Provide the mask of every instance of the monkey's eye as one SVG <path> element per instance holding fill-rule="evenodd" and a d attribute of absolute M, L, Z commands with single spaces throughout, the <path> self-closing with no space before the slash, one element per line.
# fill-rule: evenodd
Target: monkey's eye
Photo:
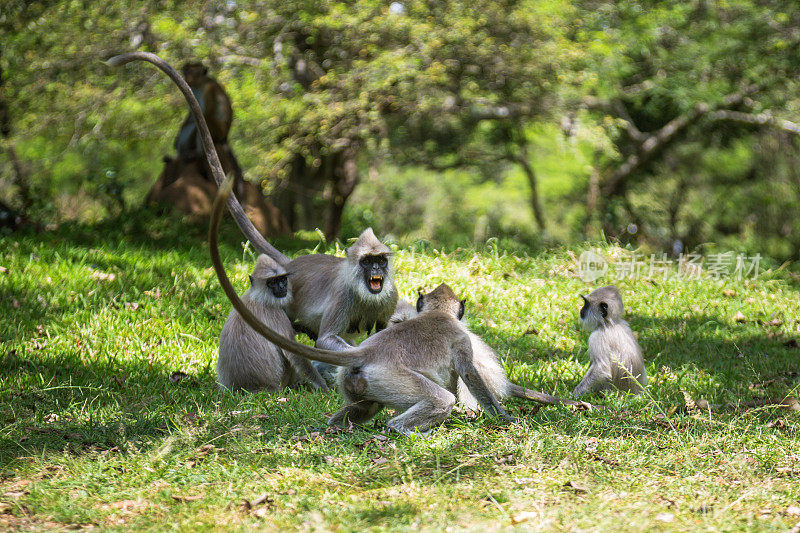
<path fill-rule="evenodd" d="M 371 259 L 368 257 L 363 257 L 359 262 L 360 266 L 364 268 L 369 268 L 371 264 Z"/>
<path fill-rule="evenodd" d="M 382 256 L 377 259 L 377 263 L 381 268 L 385 268 L 388 264 L 388 261 L 386 257 Z"/>

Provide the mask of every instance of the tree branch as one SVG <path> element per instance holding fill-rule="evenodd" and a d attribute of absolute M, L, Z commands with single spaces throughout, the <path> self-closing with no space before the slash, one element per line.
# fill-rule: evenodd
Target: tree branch
<path fill-rule="evenodd" d="M 724 110 L 720 110 L 709 114 L 709 120 L 725 120 L 749 124 L 770 126 L 795 135 L 800 135 L 800 124 L 795 123 L 785 119 L 773 117 L 769 111 L 757 114 L 745 113 L 736 111 Z"/>

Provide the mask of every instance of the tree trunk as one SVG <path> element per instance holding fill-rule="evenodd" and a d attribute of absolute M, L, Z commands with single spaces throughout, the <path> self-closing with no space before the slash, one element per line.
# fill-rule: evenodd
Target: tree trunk
<path fill-rule="evenodd" d="M 356 150 L 352 147 L 345 150 L 335 161 L 336 165 L 333 169 L 332 180 L 332 192 L 326 218 L 324 232 L 326 240 L 331 241 L 337 237 L 341 230 L 341 220 L 345 205 L 360 180 L 360 176 L 356 160 Z"/>
<path fill-rule="evenodd" d="M 586 221 L 584 231 L 586 237 L 590 238 L 598 233 L 595 224 L 595 217 L 598 212 L 600 193 L 600 172 L 596 165 L 593 165 L 589 178 L 586 205 Z"/>
<path fill-rule="evenodd" d="M 519 153 L 515 157 L 516 161 L 520 164 L 527 178 L 530 189 L 530 200 L 531 208 L 538 228 L 541 232 L 545 230 L 545 220 L 539 197 L 537 179 L 535 172 L 527 156 L 527 151 L 526 147 L 521 145 Z"/>
<path fill-rule="evenodd" d="M 3 91 L 4 85 L 3 73 L 0 67 L 0 135 L 3 141 L 1 146 L 7 153 L 12 166 L 12 182 L 17 188 L 17 193 L 19 197 L 23 216 L 29 216 L 29 211 L 33 203 L 30 192 L 29 181 L 22 164 L 16 152 L 15 145 L 10 141 L 11 131 L 11 127 L 10 110 Z"/>

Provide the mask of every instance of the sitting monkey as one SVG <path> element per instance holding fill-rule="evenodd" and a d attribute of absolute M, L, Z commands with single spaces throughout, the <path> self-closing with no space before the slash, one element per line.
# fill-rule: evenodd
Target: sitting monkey
<path fill-rule="evenodd" d="M 621 318 L 624 311 L 621 295 L 615 286 L 606 286 L 595 290 L 587 296 L 582 296 L 585 304 L 579 313 L 584 329 L 591 331 L 588 343 L 590 365 L 587 374 L 573 392 L 573 396 L 579 397 L 588 392 L 605 390 L 613 386 L 621 390 L 637 394 L 641 393 L 647 384 L 647 376 L 645 371 L 641 349 L 628 323 Z"/>
<path fill-rule="evenodd" d="M 223 387 L 232 390 L 244 389 L 252 392 L 264 389 L 274 391 L 308 382 L 316 389 L 329 390 L 319 373 L 307 359 L 285 351 L 268 341 L 249 326 L 234 309 L 229 315 L 222 329 L 217 367 L 218 381 Z M 285 337 L 294 338 L 294 331 L 284 309 L 292 301 L 287 271 L 272 259 L 262 254 L 258 258 L 250 279 L 251 286 L 241 299 L 254 315 Z"/>

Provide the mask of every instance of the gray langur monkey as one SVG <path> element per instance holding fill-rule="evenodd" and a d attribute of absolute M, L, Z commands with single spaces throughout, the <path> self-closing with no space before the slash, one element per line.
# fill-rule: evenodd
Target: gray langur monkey
<path fill-rule="evenodd" d="M 253 392 L 264 389 L 273 392 L 308 382 L 314 389 L 329 390 L 324 379 L 308 360 L 283 350 L 265 339 L 249 326 L 233 308 L 222 328 L 217 366 L 218 383 L 229 390 L 244 389 Z M 291 302 L 292 296 L 287 272 L 271 258 L 263 254 L 258 257 L 250 279 L 250 288 L 242 297 L 242 301 L 255 316 L 286 337 L 294 337 L 294 331 L 284 309 Z"/>
<path fill-rule="evenodd" d="M 548 405 L 562 404 L 588 410 L 594 407 L 589 403 L 562 398 L 531 390 L 513 383 L 509 380 L 493 349 L 478 336 L 464 326 L 464 329 L 468 336 L 471 344 L 474 365 L 481 378 L 486 384 L 490 391 L 499 399 L 514 397 L 534 401 L 541 404 Z M 408 301 L 401 299 L 389 321 L 389 328 L 419 315 L 416 308 Z M 465 383 L 459 378 L 457 385 L 457 400 L 464 407 L 474 411 L 480 408 L 480 404 L 470 392 Z"/>
<path fill-rule="evenodd" d="M 347 250 L 344 258 L 325 254 L 316 254 L 301 256 L 288 263 L 286 267 L 292 281 L 294 301 L 287 308 L 287 313 L 298 331 L 308 334 L 315 342 L 316 347 L 337 351 L 352 348 L 342 337 L 363 332 L 379 331 L 385 328 L 398 298 L 391 261 L 392 251 L 377 239 L 369 227 Z M 325 364 L 314 364 L 325 375 L 332 375 L 336 367 Z"/>
<path fill-rule="evenodd" d="M 343 258 L 322 254 L 312 254 L 291 260 L 275 248 L 257 231 L 234 195 L 228 195 L 227 205 L 238 226 L 259 253 L 268 255 L 287 271 L 292 278 L 294 295 L 292 304 L 286 311 L 296 330 L 309 334 L 319 348 L 341 350 L 351 348 L 340 336 L 383 328 L 396 305 L 397 297 L 391 266 L 391 251 L 377 239 L 371 229 L 365 230 Z M 155 54 L 138 51 L 115 56 L 106 62 L 112 67 L 138 60 L 149 62 L 164 72 L 178 86 L 186 100 L 199 132 L 204 152 L 217 185 L 221 188 L 226 178 L 215 148 L 212 134 L 203 115 L 203 111 L 190 87 L 177 71 Z"/>
<path fill-rule="evenodd" d="M 240 299 L 227 276 L 219 254 L 218 231 L 224 203 L 233 185 L 233 177 L 228 177 L 220 189 L 212 210 L 209 237 L 210 255 L 221 286 L 237 311 L 254 330 L 279 347 L 308 359 L 342 367 L 337 376 L 340 390 L 348 403 L 330 418 L 329 424 L 340 426 L 347 422 L 360 423 L 368 421 L 386 406 L 399 412 L 389 422 L 389 427 L 407 436 L 417 430 L 425 432 L 446 419 L 455 404 L 458 378 L 462 379 L 469 391 L 487 414 L 512 421 L 473 364 L 471 341 L 461 320 L 464 310 L 464 301 L 458 299 L 448 285 L 442 284 L 429 294 L 421 295 L 417 304 L 418 316 L 382 330 L 364 341 L 358 347 L 340 351 L 327 350 L 306 346 L 280 334 L 259 320 Z"/>
<path fill-rule="evenodd" d="M 584 304 L 580 312 L 580 316 L 584 329 L 591 332 L 588 342 L 588 350 L 590 361 L 588 372 L 572 393 L 576 398 L 590 392 L 605 390 L 613 386 L 621 390 L 637 394 L 641 393 L 647 385 L 647 377 L 643 361 L 642 351 L 629 325 L 622 317 L 624 311 L 622 298 L 617 287 L 609 285 L 595 290 L 587 296 L 582 296 Z"/>

